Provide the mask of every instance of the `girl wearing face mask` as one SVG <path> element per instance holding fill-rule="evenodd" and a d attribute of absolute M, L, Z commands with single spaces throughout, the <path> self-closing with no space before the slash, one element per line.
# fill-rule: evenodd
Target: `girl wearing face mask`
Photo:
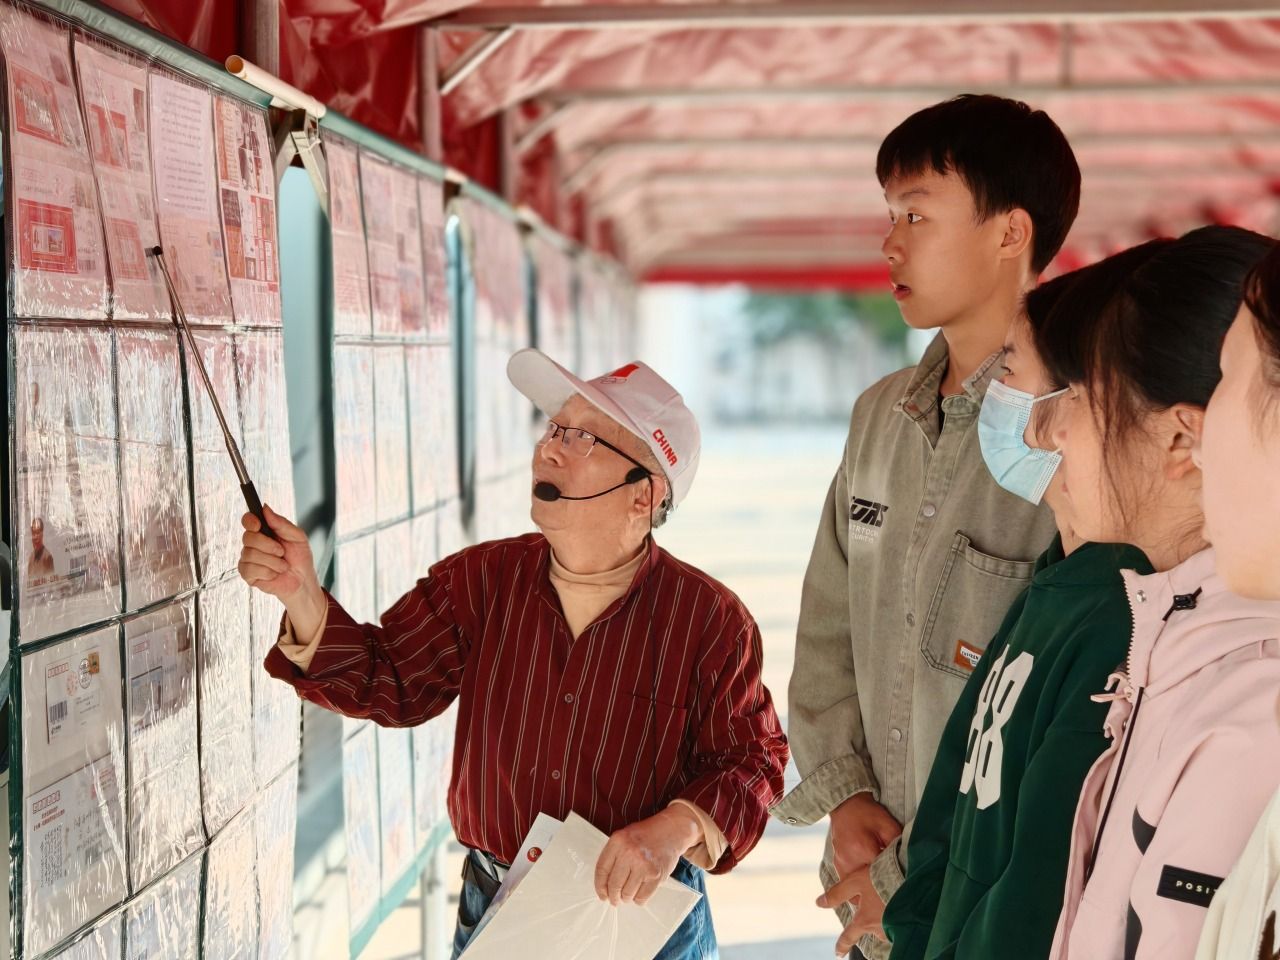
<path fill-rule="evenodd" d="M 1082 542 L 1062 490 L 1059 455 L 1046 440 L 1063 387 L 1046 372 L 1032 343 L 1031 326 L 1058 315 L 1069 325 L 1095 316 L 1131 273 L 1171 241 L 1157 241 L 1046 284 L 1026 296 L 1025 315 L 1014 322 L 1007 336 L 1004 377 L 990 384 L 980 415 L 978 432 L 984 459 L 1001 487 L 1035 504 L 1043 498 L 1053 509 L 1060 535 L 1038 561 L 1030 587 L 1017 599 L 969 680 L 945 730 L 908 845 L 906 881 L 888 904 L 883 923 L 892 941 L 892 960 L 954 956 L 1027 960 L 1048 953 L 1063 891 L 1072 819 L 1084 775 L 1108 744 L 1101 730 L 1107 707 L 1090 700 L 1124 657 L 1132 626 L 1120 570 L 1152 571 L 1146 558 L 1136 547 Z"/>
<path fill-rule="evenodd" d="M 1210 397 L 1219 379 L 1218 351 L 1240 304 L 1243 278 L 1271 246 L 1265 238 L 1237 228 L 1208 226 L 1160 249 L 1130 275 L 1083 337 L 1056 315 L 1034 329 L 1034 341 L 1051 375 L 1069 385 L 1058 405 L 1051 439 L 1063 457 L 1063 495 L 1077 535 L 1094 542 L 1132 542 L 1149 558 L 1155 573 L 1126 569 L 1123 580 L 1134 623 L 1127 656 L 1099 698 L 1109 704 L 1104 729 L 1111 742 L 1085 778 L 1073 827 L 1064 903 L 1050 957 L 1077 960 L 1175 960 L 1192 957 L 1214 889 L 1238 857 L 1250 830 L 1280 780 L 1280 731 L 1275 722 L 1275 699 L 1280 680 L 1280 602 L 1240 599 L 1215 572 L 1215 556 L 1202 537 L 1201 474 L 1193 459 Z"/>
<path fill-rule="evenodd" d="M 1206 537 L 1214 544 L 1217 571 L 1229 589 L 1246 598 L 1280 600 L 1280 305 L 1280 247 L 1259 263 L 1245 284 L 1245 302 L 1226 337 L 1221 356 L 1222 378 L 1207 408 L 1200 457 L 1203 475 Z M 1233 871 L 1211 901 L 1196 960 L 1272 960 L 1280 951 L 1280 794 L 1276 794 Z"/>

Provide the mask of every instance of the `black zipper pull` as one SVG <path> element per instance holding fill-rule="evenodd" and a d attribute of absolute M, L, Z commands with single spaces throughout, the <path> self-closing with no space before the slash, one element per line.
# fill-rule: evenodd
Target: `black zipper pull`
<path fill-rule="evenodd" d="M 1175 612 L 1195 609 L 1197 605 L 1197 599 L 1202 592 L 1202 588 L 1198 588 L 1194 593 L 1190 594 L 1175 595 L 1171 606 L 1162 619 L 1167 622 L 1171 615 Z"/>

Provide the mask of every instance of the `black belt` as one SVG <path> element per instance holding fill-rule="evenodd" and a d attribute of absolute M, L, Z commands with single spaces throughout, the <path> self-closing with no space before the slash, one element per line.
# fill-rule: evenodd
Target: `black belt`
<path fill-rule="evenodd" d="M 509 866 L 487 852 L 469 847 L 463 865 L 462 876 L 465 882 L 470 882 L 477 886 L 488 899 L 495 897 L 508 870 Z"/>

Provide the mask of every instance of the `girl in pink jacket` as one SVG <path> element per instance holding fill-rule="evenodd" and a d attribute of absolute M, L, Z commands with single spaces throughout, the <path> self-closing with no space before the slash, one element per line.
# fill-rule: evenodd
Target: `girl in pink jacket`
<path fill-rule="evenodd" d="M 1245 302 L 1224 342 L 1221 361 L 1222 377 L 1206 412 L 1200 458 L 1203 475 L 1206 534 L 1214 545 L 1218 571 L 1229 588 L 1243 596 L 1280 601 L 1280 385 L 1280 248 L 1276 248 L 1258 265 L 1245 283 Z M 1280 795 L 1277 791 L 1239 861 L 1211 903 L 1196 958 L 1202 960 L 1269 960 L 1280 953 Z M 1276 690 L 1277 725 L 1280 729 L 1280 690 Z"/>
<path fill-rule="evenodd" d="M 1219 379 L 1218 350 L 1240 304 L 1243 276 L 1269 250 L 1269 240 L 1239 228 L 1207 227 L 1189 233 L 1138 268 L 1098 318 L 1035 329 L 1036 348 L 1057 379 L 1071 386 L 1055 412 L 1053 440 L 1062 452 L 1065 493 L 1077 535 L 1093 542 L 1130 542 L 1146 553 L 1157 573 L 1124 576 L 1134 623 L 1129 655 L 1099 697 L 1111 703 L 1104 730 L 1112 742 L 1086 778 L 1075 819 L 1064 903 L 1051 956 L 1076 960 L 1175 960 L 1193 957 L 1211 896 L 1236 860 L 1280 778 L 1280 734 L 1273 711 L 1280 684 L 1280 601 L 1243 599 L 1231 593 L 1215 570 L 1215 555 L 1204 539 L 1200 472 L 1193 457 L 1210 397 Z"/>

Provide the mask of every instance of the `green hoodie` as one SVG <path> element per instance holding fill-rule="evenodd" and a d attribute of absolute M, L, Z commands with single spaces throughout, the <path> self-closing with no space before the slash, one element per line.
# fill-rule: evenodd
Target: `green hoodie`
<path fill-rule="evenodd" d="M 968 682 L 947 723 L 921 802 L 907 852 L 907 876 L 884 912 L 884 927 L 892 942 L 891 960 L 962 957 L 1019 960 L 1047 956 L 1061 908 L 1073 821 L 1081 783 L 1107 743 L 1102 729 L 1108 705 L 1091 700 L 1126 657 L 1133 623 L 1119 570 L 1153 571 L 1142 552 L 1127 545 L 1085 544 L 1065 558 L 1059 537 L 1037 561 L 1032 583 L 1016 600 Z"/>

